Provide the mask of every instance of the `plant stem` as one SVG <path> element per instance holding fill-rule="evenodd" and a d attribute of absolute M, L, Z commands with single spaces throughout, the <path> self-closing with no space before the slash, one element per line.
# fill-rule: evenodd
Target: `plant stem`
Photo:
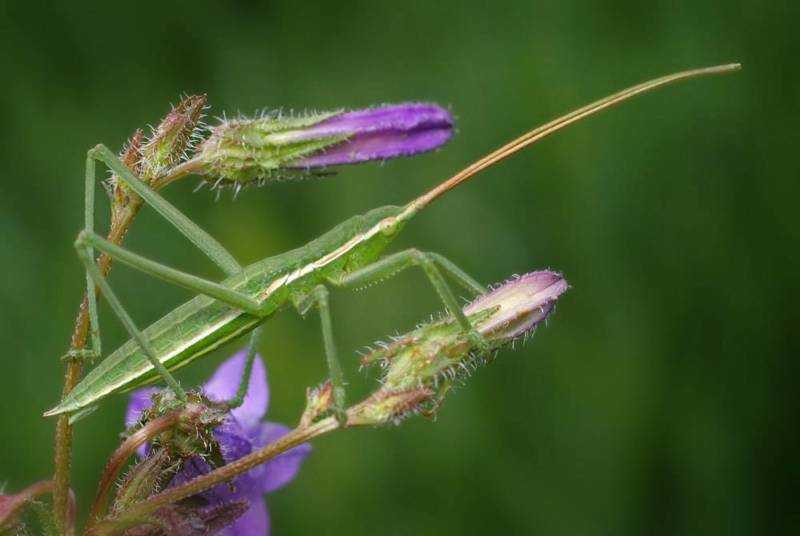
<path fill-rule="evenodd" d="M 38 482 L 26 488 L 20 492 L 12 496 L 8 496 L 0 497 L 0 531 L 8 530 L 12 528 L 12 522 L 21 508 L 35 497 L 52 492 L 54 485 L 53 481 L 48 480 Z M 66 519 L 66 531 L 70 534 L 74 532 L 75 512 L 75 501 L 72 495 L 68 493 L 68 509 Z"/>
<path fill-rule="evenodd" d="M 187 175 L 199 172 L 203 167 L 203 162 L 199 157 L 195 157 L 176 166 L 168 173 L 158 179 L 151 185 L 154 189 L 158 190 Z"/>
<path fill-rule="evenodd" d="M 57 526 L 62 533 L 68 534 L 66 520 L 68 515 L 72 438 L 72 427 L 69 423 L 69 415 L 60 415 L 57 421 L 55 439 L 53 506 Z M 142 204 L 140 199 L 132 198 L 129 204 L 113 218 L 107 238 L 112 243 L 121 244 Z M 89 330 L 88 305 L 88 297 L 85 291 L 78 311 L 70 344 L 70 350 L 80 350 L 86 346 Z M 82 376 L 83 363 L 76 358 L 67 362 L 65 372 L 62 397 L 67 395 L 75 386 Z M 98 268 L 105 278 L 111 269 L 112 258 L 102 253 L 98 259 Z"/>

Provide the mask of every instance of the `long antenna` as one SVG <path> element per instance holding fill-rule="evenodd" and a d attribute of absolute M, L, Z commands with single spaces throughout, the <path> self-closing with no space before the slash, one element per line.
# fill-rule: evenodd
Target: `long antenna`
<path fill-rule="evenodd" d="M 477 161 L 408 204 L 405 212 L 414 214 L 445 193 L 483 170 L 508 157 L 527 146 L 577 121 L 638 95 L 672 83 L 700 76 L 723 74 L 739 70 L 742 66 L 736 62 L 731 64 L 721 65 L 684 71 L 657 78 L 628 88 L 573 111 L 530 131 Z"/>

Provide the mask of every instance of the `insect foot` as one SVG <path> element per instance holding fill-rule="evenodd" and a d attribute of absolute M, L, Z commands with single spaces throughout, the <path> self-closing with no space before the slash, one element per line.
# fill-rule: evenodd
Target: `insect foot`
<path fill-rule="evenodd" d="M 69 349 L 61 358 L 61 362 L 72 362 L 74 361 L 86 363 L 90 363 L 100 356 L 94 349 Z"/>
<path fill-rule="evenodd" d="M 214 187 L 233 187 L 237 190 L 245 186 L 301 176 L 315 169 L 336 165 L 385 160 L 427 152 L 440 147 L 451 138 L 453 131 L 453 118 L 447 110 L 434 104 L 406 103 L 345 112 L 338 111 L 295 116 L 278 113 L 266 114 L 256 118 L 240 118 L 224 121 L 210 129 L 210 136 L 200 147 L 198 153 L 203 165 L 202 172 Z"/>
<path fill-rule="evenodd" d="M 400 421 L 408 415 L 420 412 L 434 414 L 454 381 L 465 377 L 478 366 L 486 362 L 485 356 L 529 335 L 552 313 L 556 301 L 568 288 L 567 282 L 560 274 L 550 271 L 537 271 L 509 280 L 480 296 L 463 308 L 463 312 L 474 326 L 485 346 L 475 342 L 472 335 L 464 332 L 459 323 L 450 315 L 429 323 L 423 324 L 410 332 L 395 338 L 388 344 L 378 343 L 379 348 L 364 356 L 362 364 L 380 363 L 385 370 L 379 391 L 350 410 L 350 424 L 377 424 Z"/>
<path fill-rule="evenodd" d="M 491 347 L 489 343 L 478 331 L 473 329 L 469 332 L 468 337 L 474 348 L 475 353 L 479 355 L 487 355 L 491 351 Z"/>

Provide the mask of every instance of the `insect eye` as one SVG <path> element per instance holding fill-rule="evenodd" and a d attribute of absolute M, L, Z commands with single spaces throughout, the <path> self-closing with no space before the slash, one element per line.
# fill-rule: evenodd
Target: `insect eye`
<path fill-rule="evenodd" d="M 396 218 L 390 217 L 391 218 L 386 218 L 380 222 L 380 229 L 382 234 L 386 236 L 391 236 L 397 233 L 399 229 L 399 226 Z"/>

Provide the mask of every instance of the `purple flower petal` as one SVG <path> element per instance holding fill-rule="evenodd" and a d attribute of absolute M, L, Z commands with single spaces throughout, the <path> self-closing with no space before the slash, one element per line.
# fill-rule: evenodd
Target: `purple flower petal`
<path fill-rule="evenodd" d="M 264 469 L 264 475 L 259 483 L 260 493 L 267 493 L 275 490 L 287 484 L 295 478 L 303 462 L 311 451 L 311 446 L 306 443 L 293 448 L 263 465 Z M 281 424 L 265 422 L 261 426 L 258 436 L 254 438 L 253 447 L 257 449 L 275 441 L 287 433 L 289 428 Z"/>
<path fill-rule="evenodd" d="M 309 445 L 305 444 L 294 448 L 287 452 L 236 477 L 232 482 L 220 484 L 201 493 L 211 507 L 237 500 L 247 500 L 250 505 L 249 510 L 232 525 L 219 534 L 232 535 L 268 534 L 270 527 L 269 515 L 262 497 L 265 492 L 272 491 L 286 484 L 295 477 L 303 460 L 311 450 Z M 256 357 L 248 391 L 243 405 L 232 412 L 214 431 L 224 462 L 230 463 L 279 438 L 290 430 L 285 426 L 259 421 L 267 410 L 269 394 L 265 367 L 261 358 Z M 220 402 L 232 398 L 237 390 L 246 359 L 246 352 L 239 352 L 220 366 L 205 387 L 206 396 Z M 170 486 L 179 485 L 213 469 L 208 462 L 198 455 L 186 460 L 178 474 L 172 479 Z M 151 405 L 150 397 L 155 392 L 155 388 L 137 390 L 131 396 L 126 413 L 126 422 L 129 426 L 137 421 L 143 411 Z M 144 456 L 144 445 L 140 454 Z"/>
<path fill-rule="evenodd" d="M 297 133 L 292 139 L 300 141 L 322 137 L 359 134 L 392 130 L 403 131 L 410 131 L 428 128 L 452 128 L 453 122 L 451 114 L 439 105 L 420 103 L 403 103 L 359 110 L 337 114 Z"/>
<path fill-rule="evenodd" d="M 226 483 L 218 485 L 203 493 L 204 497 L 214 504 L 220 504 L 239 499 L 247 499 L 260 496 L 263 492 L 261 483 L 265 477 L 267 469 L 263 463 L 236 477 L 231 484 Z M 227 418 L 223 424 L 214 430 L 214 435 L 219 444 L 224 462 L 230 463 L 252 452 L 253 445 L 246 431 L 232 418 Z M 181 470 L 173 480 L 172 485 L 176 485 L 188 481 L 197 476 L 210 472 L 212 467 L 200 457 L 193 457 L 185 463 Z"/>
<path fill-rule="evenodd" d="M 561 274 L 546 270 L 528 273 L 507 281 L 485 294 L 478 297 L 462 310 L 467 315 L 498 306 L 499 310 L 480 326 L 479 331 L 485 334 L 490 332 L 510 340 L 532 329 L 546 318 L 554 308 L 556 299 L 568 289 L 568 284 Z"/>
<path fill-rule="evenodd" d="M 152 395 L 159 390 L 155 387 L 145 387 L 132 392 L 130 396 L 128 405 L 126 409 L 125 420 L 125 425 L 128 429 L 137 422 L 143 412 L 152 406 Z M 140 458 L 146 457 L 150 445 L 146 443 L 139 446 L 136 451 Z"/>
<path fill-rule="evenodd" d="M 245 429 L 257 426 L 267 411 L 269 402 L 269 394 L 266 369 L 260 356 L 256 355 L 248 388 L 243 404 L 239 407 L 232 410 L 233 415 Z M 237 353 L 220 365 L 212 377 L 205 385 L 204 390 L 206 395 L 211 399 L 219 402 L 229 400 L 235 396 L 242 376 L 246 359 L 246 350 Z"/>
<path fill-rule="evenodd" d="M 318 153 L 303 158 L 294 163 L 293 167 L 316 167 L 355 163 L 373 160 L 383 160 L 403 156 L 408 156 L 436 149 L 450 139 L 453 129 L 453 119 L 448 111 L 436 105 L 415 103 L 406 103 L 344 113 L 336 115 L 304 130 L 283 134 L 287 139 L 302 140 L 345 135 L 348 139 Z"/>
<path fill-rule="evenodd" d="M 220 484 L 206 491 L 202 495 L 212 504 L 221 504 L 235 500 L 254 498 L 275 490 L 285 485 L 295 478 L 303 461 L 312 449 L 309 444 L 303 444 L 294 448 L 266 463 L 258 466 L 236 477 L 230 484 L 226 483 Z M 249 439 L 235 421 L 231 418 L 215 430 L 214 434 L 220 444 L 224 460 L 229 463 L 278 439 L 289 431 L 288 427 L 279 424 L 264 422 Z M 198 457 L 193 457 L 185 463 L 181 470 L 172 481 L 172 486 L 187 482 L 197 476 L 210 472 L 212 468 L 207 462 Z"/>
<path fill-rule="evenodd" d="M 260 466 L 238 476 L 229 483 L 219 484 L 199 494 L 206 499 L 210 505 L 218 505 L 237 500 L 249 500 L 261 497 L 259 482 L 264 473 Z M 171 487 L 183 484 L 198 476 L 209 473 L 213 468 L 206 461 L 199 457 L 193 457 L 185 462 L 179 473 L 175 475 L 170 484 Z M 255 473 L 258 477 L 253 477 L 250 473 Z"/>
<path fill-rule="evenodd" d="M 223 423 L 214 430 L 214 435 L 219 444 L 224 460 L 229 463 L 248 454 L 252 451 L 252 444 L 245 429 L 240 425 L 236 419 L 228 417 Z"/>
<path fill-rule="evenodd" d="M 306 157 L 298 161 L 297 167 L 318 167 L 358 163 L 373 160 L 385 160 L 398 157 L 409 156 L 430 151 L 440 146 L 450 138 L 451 131 L 438 129 L 413 132 L 389 131 L 364 134 L 330 148 L 318 154 Z"/>
<path fill-rule="evenodd" d="M 126 429 L 132 426 L 137 422 L 144 411 L 152 406 L 152 402 L 151 398 L 153 394 L 157 392 L 159 388 L 151 387 L 146 387 L 132 392 L 130 395 L 128 405 L 126 409 L 125 420 Z"/>
<path fill-rule="evenodd" d="M 268 536 L 270 533 L 270 521 L 269 514 L 264 501 L 260 496 L 251 500 L 249 509 L 231 525 L 216 533 L 221 536 Z"/>

